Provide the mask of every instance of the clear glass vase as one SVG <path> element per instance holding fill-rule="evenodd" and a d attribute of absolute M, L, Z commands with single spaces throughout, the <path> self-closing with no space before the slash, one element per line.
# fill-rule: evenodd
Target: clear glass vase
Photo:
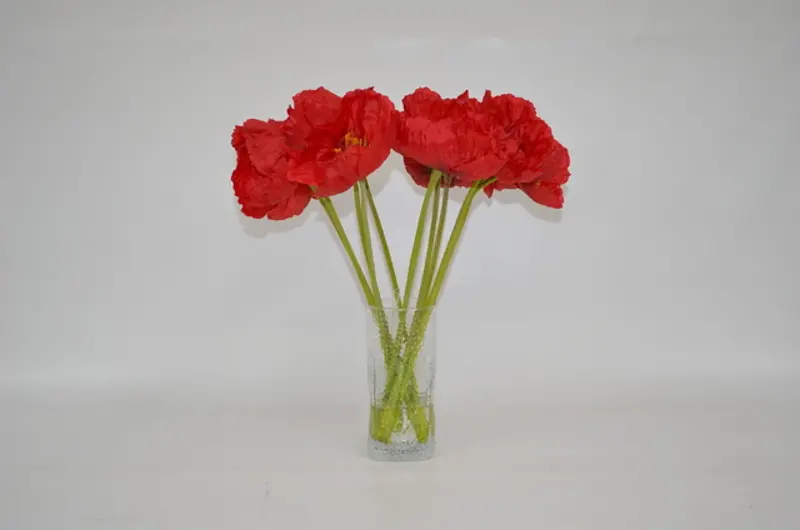
<path fill-rule="evenodd" d="M 367 307 L 368 380 L 370 399 L 368 454 L 371 459 L 381 461 L 416 461 L 429 459 L 433 456 L 435 447 L 435 420 L 433 395 L 435 372 L 436 334 L 435 307 L 410 305 L 405 309 L 389 305 Z"/>

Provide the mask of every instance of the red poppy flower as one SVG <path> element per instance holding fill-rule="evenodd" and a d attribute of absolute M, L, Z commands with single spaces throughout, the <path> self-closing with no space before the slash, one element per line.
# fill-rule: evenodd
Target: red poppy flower
<path fill-rule="evenodd" d="M 307 186 L 291 182 L 286 179 L 288 167 L 288 147 L 282 130 L 283 123 L 272 120 L 268 122 L 251 119 L 235 127 L 232 136 L 232 144 L 237 154 L 237 164 L 231 176 L 234 190 L 244 215 L 255 218 L 267 217 L 272 220 L 283 220 L 300 214 L 310 202 L 311 192 Z"/>
<path fill-rule="evenodd" d="M 501 125 L 513 141 L 517 149 L 510 153 L 507 162 L 496 174 L 497 181 L 486 187 L 485 191 L 489 197 L 496 190 L 519 188 L 537 203 L 553 208 L 563 208 L 563 192 L 561 186 L 568 181 L 570 175 L 569 168 L 570 160 L 568 150 L 556 140 L 546 122 L 537 116 L 533 104 L 526 100 L 508 94 L 493 96 L 487 90 L 482 101 L 483 110 L 492 120 Z"/>
<path fill-rule="evenodd" d="M 300 92 L 293 98 L 294 106 L 288 109 L 289 117 L 286 123 L 286 132 L 292 150 L 287 177 L 291 181 L 313 187 L 315 197 L 326 197 L 344 192 L 376 170 L 389 157 L 394 131 L 395 108 L 390 99 L 376 92 L 373 88 L 353 90 L 341 98 L 326 89 L 321 88 Z"/>
<path fill-rule="evenodd" d="M 491 177 L 505 164 L 509 151 L 515 148 L 502 127 L 492 121 L 491 117 L 482 111 L 480 101 L 469 97 L 467 90 L 456 98 L 443 98 L 437 93 L 423 86 L 403 98 L 404 111 L 399 115 L 397 136 L 393 148 L 406 158 L 406 166 L 416 183 L 426 186 L 430 169 L 437 169 L 453 178 L 453 185 L 468 185 L 479 180 Z"/>

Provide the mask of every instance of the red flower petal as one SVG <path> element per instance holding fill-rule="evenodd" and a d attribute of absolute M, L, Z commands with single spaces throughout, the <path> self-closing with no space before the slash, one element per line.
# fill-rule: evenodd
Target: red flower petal
<path fill-rule="evenodd" d="M 453 153 L 457 140 L 451 121 L 432 121 L 423 117 L 405 117 L 399 126 L 395 148 L 402 155 L 417 161 L 424 166 L 452 172 L 454 168 L 449 167 L 458 155 Z"/>
<path fill-rule="evenodd" d="M 537 118 L 535 107 L 530 101 L 508 94 L 504 94 L 497 96 L 493 96 L 489 90 L 486 90 L 481 104 L 483 112 L 489 114 L 493 120 L 507 131 L 519 126 L 524 126 Z"/>
<path fill-rule="evenodd" d="M 555 140 L 552 150 L 542 162 L 541 166 L 542 180 L 551 183 L 561 185 L 566 184 L 571 174 L 569 170 L 570 161 L 570 157 L 567 149 Z"/>
<path fill-rule="evenodd" d="M 444 101 L 442 97 L 436 92 L 426 87 L 421 87 L 411 93 L 405 96 L 402 101 L 406 116 L 425 116 L 429 119 L 440 119 L 445 117 L 446 111 L 446 107 L 442 105 Z"/>
<path fill-rule="evenodd" d="M 314 129 L 306 131 L 303 124 L 297 125 L 292 122 L 287 125 L 288 133 L 293 139 L 293 151 L 288 176 L 289 180 L 306 184 L 314 187 L 314 194 L 319 197 L 334 195 L 345 191 L 380 167 L 389 155 L 394 136 L 396 111 L 390 99 L 371 88 L 350 91 L 339 101 L 336 113 L 330 112 L 331 107 L 323 107 L 323 111 L 316 115 L 317 109 L 308 108 L 306 113 L 315 114 L 305 121 L 314 124 Z M 303 97 L 314 99 L 309 95 Z"/>
<path fill-rule="evenodd" d="M 444 99 L 436 93 L 427 88 L 420 88 L 403 99 L 404 111 L 399 118 L 394 149 L 405 157 L 412 159 L 427 167 L 438 169 L 464 183 L 468 183 L 491 177 L 504 165 L 510 145 L 505 131 L 480 111 L 481 105 L 476 99 L 469 97 L 466 91 L 456 98 Z"/>
<path fill-rule="evenodd" d="M 312 161 L 307 161 L 297 158 L 290 163 L 287 173 L 287 180 L 291 182 L 303 184 L 316 187 L 323 185 L 325 178 L 325 173 L 320 166 Z"/>
<path fill-rule="evenodd" d="M 343 97 L 342 104 L 343 117 L 347 123 L 347 132 L 357 137 L 365 139 L 369 145 L 390 145 L 393 140 L 396 111 L 393 103 L 389 98 L 375 91 L 373 87 L 365 89 L 357 89 L 349 92 Z"/>
<path fill-rule="evenodd" d="M 272 206 L 266 213 L 267 218 L 271 220 L 284 220 L 298 215 L 302 213 L 308 205 L 312 197 L 310 189 L 306 186 L 297 186 L 293 194 L 286 199 Z"/>
<path fill-rule="evenodd" d="M 340 179 L 329 179 L 325 184 L 315 189 L 313 194 L 315 198 L 326 197 L 331 197 L 345 192 L 353 186 L 352 182 Z"/>
<path fill-rule="evenodd" d="M 513 144 L 506 163 L 496 174 L 497 181 L 484 190 L 489 196 L 496 190 L 520 188 L 539 204 L 560 209 L 563 205 L 563 194 L 560 186 L 567 182 L 570 175 L 568 167 L 570 162 L 568 151 L 553 137 L 551 129 L 546 122 L 537 116 L 533 104 L 528 101 L 509 94 L 493 96 L 487 90 L 482 102 L 483 111 L 503 127 Z"/>
<path fill-rule="evenodd" d="M 337 151 L 336 168 L 344 177 L 356 182 L 365 178 L 379 168 L 389 155 L 394 138 L 396 112 L 393 104 L 389 98 L 376 92 L 373 88 L 353 90 L 343 97 L 342 107 L 346 124 L 347 136 L 354 138 L 357 143 L 349 146 L 345 145 Z"/>
<path fill-rule="evenodd" d="M 255 119 L 248 119 L 241 126 L 237 126 L 234 131 L 234 147 L 246 150 L 252 164 L 257 171 L 266 174 L 284 171 L 287 160 L 287 153 L 285 140 L 282 130 L 282 122 L 271 120 L 267 122 Z"/>
<path fill-rule="evenodd" d="M 560 185 L 539 181 L 523 184 L 519 185 L 520 189 L 534 201 L 540 204 L 551 208 L 558 209 L 562 208 L 564 203 L 563 191 Z"/>
<path fill-rule="evenodd" d="M 254 170 L 247 157 L 239 156 L 240 161 L 233 172 L 231 177 L 235 193 L 245 215 L 256 218 L 263 218 L 274 205 L 289 198 L 294 191 L 295 185 L 280 182 L 262 175 Z"/>
<path fill-rule="evenodd" d="M 427 188 L 430 180 L 432 169 L 421 164 L 410 158 L 404 157 L 404 165 L 407 172 L 415 183 L 422 187 Z M 443 187 L 469 187 L 472 183 L 463 181 L 443 173 L 439 184 Z"/>
<path fill-rule="evenodd" d="M 430 180 L 431 169 L 408 157 L 404 157 L 404 165 L 407 172 L 415 183 L 422 187 L 428 188 L 427 187 Z"/>
<path fill-rule="evenodd" d="M 237 154 L 237 164 L 231 175 L 232 184 L 243 214 L 255 218 L 283 219 L 300 214 L 309 202 L 302 197 L 310 195 L 309 187 L 289 182 L 286 178 L 288 152 L 285 143 L 276 131 L 280 131 L 281 124 L 273 121 L 248 120 L 241 126 L 235 127 L 232 136 L 232 144 Z"/>
<path fill-rule="evenodd" d="M 322 86 L 315 89 L 302 91 L 293 96 L 294 106 L 287 109 L 287 128 L 290 143 L 293 147 L 297 146 L 301 147 L 310 134 L 316 130 L 328 127 L 335 122 L 340 114 L 342 98 Z"/>

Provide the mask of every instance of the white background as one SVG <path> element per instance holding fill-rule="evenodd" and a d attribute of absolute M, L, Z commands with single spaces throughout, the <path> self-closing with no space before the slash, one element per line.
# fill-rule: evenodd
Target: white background
<path fill-rule="evenodd" d="M 800 525 L 800 389 L 800 238 L 797 234 L 800 191 L 796 161 L 800 84 L 800 6 L 788 1 L 588 0 L 469 3 L 461 2 L 121 2 L 3 2 L 0 21 L 0 529 L 472 528 L 501 525 L 513 528 L 788 528 Z M 357 285 L 316 204 L 300 219 L 279 224 L 245 219 L 238 213 L 229 178 L 236 158 L 230 145 L 231 128 L 249 117 L 282 118 L 294 92 L 323 85 L 339 93 L 371 85 L 396 101 L 420 85 L 445 94 L 509 92 L 531 99 L 572 154 L 572 175 L 563 212 L 542 209 L 511 191 L 476 206 L 447 284 L 439 314 L 438 457 L 424 464 L 372 464 L 364 456 L 366 405 L 364 325 Z M 408 256 L 421 197 L 394 156 L 371 178 L 397 262 Z M 336 202 L 353 227 L 349 195 Z"/>

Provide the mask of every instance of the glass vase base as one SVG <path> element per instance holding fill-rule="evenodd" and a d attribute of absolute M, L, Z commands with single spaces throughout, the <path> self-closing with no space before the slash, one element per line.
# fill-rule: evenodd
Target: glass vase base
<path fill-rule="evenodd" d="M 434 441 L 429 441 L 425 443 L 411 442 L 406 442 L 387 444 L 380 442 L 370 438 L 368 441 L 368 456 L 371 460 L 385 462 L 403 462 L 422 461 L 430 459 L 434 456 L 435 449 L 435 445 Z"/>

